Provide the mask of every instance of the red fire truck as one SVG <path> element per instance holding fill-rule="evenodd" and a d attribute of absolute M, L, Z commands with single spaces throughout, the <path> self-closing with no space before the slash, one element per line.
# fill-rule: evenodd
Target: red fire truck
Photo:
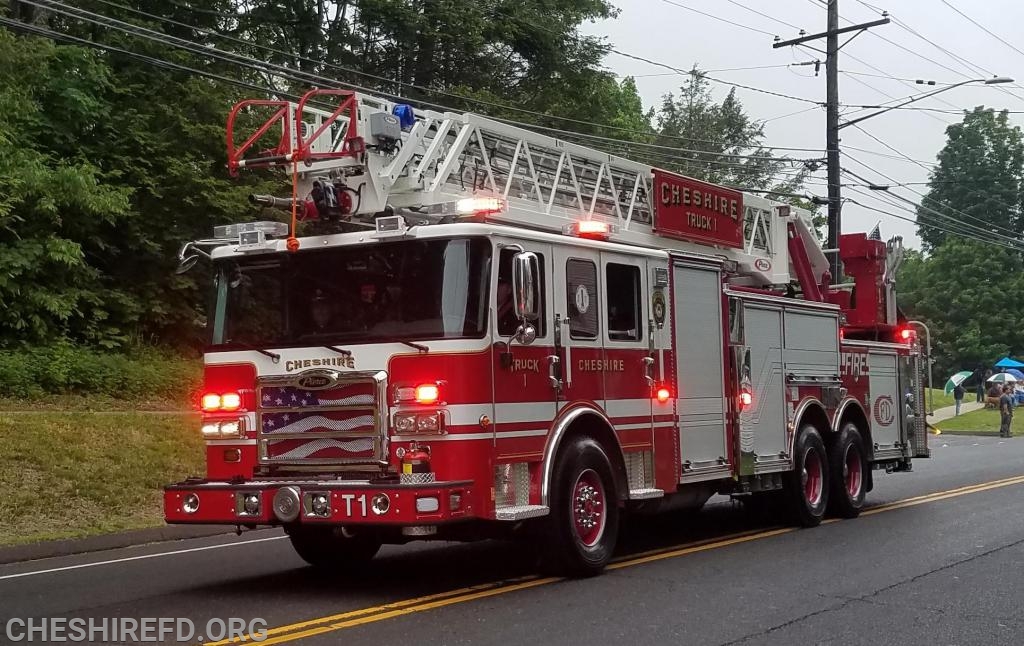
<path fill-rule="evenodd" d="M 795 523 L 813 527 L 828 511 L 847 518 L 859 514 L 876 471 L 910 471 L 912 458 L 927 456 L 920 347 L 895 306 L 895 276 L 903 246 L 857 234 L 842 235 L 838 250 L 848 282 L 835 285 L 807 211 L 675 174 L 473 114 L 431 112 L 353 92 L 314 89 L 299 102 L 246 100 L 235 107 L 228 121 L 229 169 L 279 169 L 293 179 L 292 197 L 252 196 L 256 204 L 286 209 L 292 220 L 227 225 L 181 249 L 183 269 L 205 257 L 214 268 L 215 293 L 201 407 L 207 474 L 165 487 L 166 521 L 284 527 L 300 557 L 317 566 L 346 566 L 371 558 L 382 544 L 422 539 L 468 540 L 524 532 L 541 546 L 552 568 L 575 575 L 599 572 L 615 549 L 620 524 L 629 514 L 701 507 L 715 493 L 750 499 L 771 495 L 784 499 Z M 234 131 L 241 122 L 259 125 L 243 136 Z"/>

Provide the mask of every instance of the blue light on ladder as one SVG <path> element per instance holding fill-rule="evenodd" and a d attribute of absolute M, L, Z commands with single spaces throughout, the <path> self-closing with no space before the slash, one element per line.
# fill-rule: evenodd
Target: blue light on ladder
<path fill-rule="evenodd" d="M 393 114 L 398 118 L 403 131 L 409 131 L 415 123 L 415 115 L 412 106 L 405 104 L 396 104 L 393 109 Z"/>

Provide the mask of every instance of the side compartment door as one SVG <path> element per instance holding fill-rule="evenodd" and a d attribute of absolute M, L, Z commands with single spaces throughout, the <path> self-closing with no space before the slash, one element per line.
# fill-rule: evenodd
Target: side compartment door
<path fill-rule="evenodd" d="M 731 471 L 726 425 L 726 402 L 721 273 L 717 269 L 693 265 L 677 264 L 672 267 L 672 306 L 675 346 L 675 370 L 677 377 L 677 411 L 679 422 L 681 469 L 680 482 L 690 482 L 721 477 Z"/>
<path fill-rule="evenodd" d="M 869 394 L 869 415 L 875 459 L 890 457 L 902 457 L 902 439 L 900 416 L 899 385 L 897 355 L 894 353 L 871 351 L 868 356 Z"/>
<path fill-rule="evenodd" d="M 603 294 L 600 257 L 599 252 L 579 247 L 556 247 L 551 252 L 554 260 L 553 279 L 555 332 L 558 349 L 558 372 L 561 382 L 557 395 L 557 405 L 559 410 L 569 403 L 583 401 L 591 402 L 604 409 L 605 399 L 603 366 L 604 352 L 602 340 L 603 306 Z"/>
<path fill-rule="evenodd" d="M 783 325 L 781 308 L 746 301 L 743 306 L 746 343 L 750 354 L 750 370 L 749 381 L 752 392 L 752 403 L 740 413 L 741 445 L 752 446 L 755 473 L 775 471 L 788 468 L 788 459 L 781 456 L 788 450 L 787 435 L 787 415 L 783 367 Z"/>

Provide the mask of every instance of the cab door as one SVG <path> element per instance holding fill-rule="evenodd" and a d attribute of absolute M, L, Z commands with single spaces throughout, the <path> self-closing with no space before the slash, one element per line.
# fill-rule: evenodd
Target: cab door
<path fill-rule="evenodd" d="M 627 432 L 628 439 L 625 444 L 646 449 L 650 447 L 653 409 L 651 396 L 658 371 L 657 360 L 651 351 L 653 340 L 647 327 L 648 316 L 645 296 L 648 292 L 648 274 L 646 258 L 606 252 L 601 252 L 601 269 L 604 329 L 603 333 L 604 357 L 601 367 L 604 380 L 606 411 L 618 430 Z"/>
<path fill-rule="evenodd" d="M 493 341 L 491 350 L 494 379 L 494 402 L 493 427 L 495 438 L 518 439 L 508 445 L 522 449 L 519 454 L 541 453 L 544 445 L 544 436 L 555 414 L 555 392 L 548 377 L 548 357 L 554 354 L 554 333 L 551 318 L 552 307 L 551 272 L 551 245 L 523 240 L 498 245 L 495 253 L 496 267 L 493 273 L 491 291 L 491 330 Z M 536 338 L 528 344 L 515 337 L 521 323 L 515 315 L 511 292 L 513 259 L 519 252 L 533 252 L 539 259 L 540 275 L 537 284 L 540 308 L 538 319 L 531 323 L 536 331 Z M 507 442 L 499 446 L 499 453 Z"/>

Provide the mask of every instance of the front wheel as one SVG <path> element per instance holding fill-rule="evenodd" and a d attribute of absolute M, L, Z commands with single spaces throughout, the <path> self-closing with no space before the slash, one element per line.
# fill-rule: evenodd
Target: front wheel
<path fill-rule="evenodd" d="M 600 573 L 611 558 L 617 542 L 619 513 L 611 465 L 601 446 L 591 438 L 578 438 L 560 452 L 552 479 L 551 512 L 548 518 L 547 567 L 557 573 L 575 576 L 590 576 Z"/>
<path fill-rule="evenodd" d="M 813 527 L 818 525 L 824 517 L 829 497 L 829 464 L 823 441 L 817 429 L 811 425 L 805 425 L 801 429 L 794 443 L 794 469 L 787 474 L 784 482 L 789 504 L 796 522 L 805 527 Z"/>
<path fill-rule="evenodd" d="M 287 530 L 292 545 L 298 555 L 309 564 L 318 568 L 337 570 L 354 569 L 369 562 L 381 548 L 381 541 L 368 535 L 347 535 L 341 527 L 294 527 Z"/>
<path fill-rule="evenodd" d="M 854 423 L 846 423 L 831 446 L 830 457 L 830 468 L 832 475 L 832 490 L 830 494 L 831 509 L 836 515 L 846 518 L 853 518 L 859 515 L 864 505 L 866 489 L 865 484 L 866 463 L 863 437 Z"/>

